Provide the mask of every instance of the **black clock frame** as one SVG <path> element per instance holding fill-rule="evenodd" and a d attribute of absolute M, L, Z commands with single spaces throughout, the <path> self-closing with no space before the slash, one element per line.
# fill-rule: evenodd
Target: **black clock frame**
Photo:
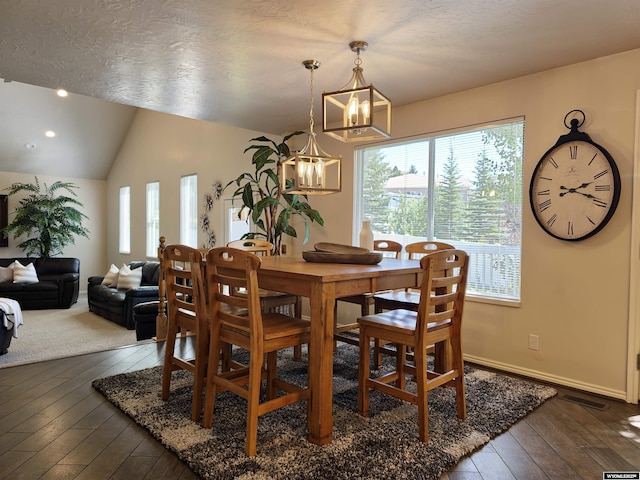
<path fill-rule="evenodd" d="M 577 130 L 584 122 L 584 113 L 579 110 L 575 110 L 568 113 L 565 117 L 565 126 L 571 129 L 569 133 L 560 136 L 555 144 L 544 153 L 538 162 L 531 177 L 529 192 L 529 200 L 533 215 L 537 222 L 544 232 L 553 237 L 565 241 L 580 241 L 591 237 L 602 230 L 611 219 L 617 208 L 621 191 L 621 181 L 618 168 L 613 158 L 607 150 L 602 146 L 593 141 L 587 133 Z M 614 180 L 614 193 L 610 210 L 598 226 L 593 230 L 584 236 L 576 238 L 566 238 L 560 237 L 548 231 L 535 213 L 536 206 L 533 197 L 533 188 L 536 175 L 542 164 L 550 153 L 559 146 L 573 141 L 580 141 L 588 143 L 601 151 L 611 165 L 612 173 Z M 574 112 L 580 112 L 583 116 L 583 121 L 579 123 L 578 119 L 574 118 L 570 121 L 571 127 L 567 126 L 566 121 L 567 117 Z"/>

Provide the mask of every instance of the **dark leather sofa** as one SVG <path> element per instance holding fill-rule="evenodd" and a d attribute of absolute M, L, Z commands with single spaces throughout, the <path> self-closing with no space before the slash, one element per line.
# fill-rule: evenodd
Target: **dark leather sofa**
<path fill-rule="evenodd" d="M 88 286 L 87 293 L 90 312 L 91 311 L 131 330 L 135 329 L 133 312 L 134 306 L 140 303 L 158 300 L 159 262 L 149 261 L 135 261 L 128 264 L 131 269 L 142 268 L 141 286 L 125 290 L 100 284 L 105 276 L 92 276 L 88 278 Z"/>
<path fill-rule="evenodd" d="M 52 257 L 48 258 L 32 257 L 17 258 L 0 258 L 0 266 L 7 267 L 15 260 L 24 266 L 33 262 L 39 282 L 35 283 L 13 283 L 13 281 L 0 282 L 0 297 L 13 299 L 19 302 L 22 310 L 29 310 L 63 308 L 69 308 L 78 301 L 80 269 L 80 260 L 76 258 L 62 257 Z"/>

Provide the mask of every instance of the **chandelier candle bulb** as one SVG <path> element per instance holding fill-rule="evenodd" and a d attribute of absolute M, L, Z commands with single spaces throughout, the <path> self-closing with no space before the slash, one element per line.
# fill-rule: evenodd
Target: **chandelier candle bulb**
<path fill-rule="evenodd" d="M 391 134 L 391 101 L 371 84 L 367 84 L 364 78 L 360 53 L 368 48 L 368 43 L 363 41 L 354 41 L 349 44 L 350 49 L 356 54 L 352 77 L 340 90 L 323 93 L 323 132 L 343 142 L 362 141 L 389 138 Z"/>

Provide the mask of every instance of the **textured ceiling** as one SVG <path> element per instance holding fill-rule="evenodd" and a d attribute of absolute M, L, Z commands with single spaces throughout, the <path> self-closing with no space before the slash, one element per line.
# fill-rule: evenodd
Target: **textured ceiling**
<path fill-rule="evenodd" d="M 350 77 L 354 56 L 347 44 L 353 40 L 366 40 L 370 46 L 362 55 L 364 75 L 397 106 L 561 66 L 640 47 L 640 0 L 373 0 L 363 1 L 325 0 L 321 1 L 227 0 L 0 0 L 0 79 L 52 88 L 64 87 L 74 94 L 277 134 L 308 126 L 309 72 L 301 66 L 302 60 L 315 58 L 323 64 L 314 75 L 316 111 L 320 112 L 320 93 L 342 87 Z"/>

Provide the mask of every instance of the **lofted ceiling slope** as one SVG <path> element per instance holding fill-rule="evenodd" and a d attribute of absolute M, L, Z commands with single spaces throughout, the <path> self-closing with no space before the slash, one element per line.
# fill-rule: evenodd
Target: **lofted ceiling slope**
<path fill-rule="evenodd" d="M 323 64 L 315 75 L 316 111 L 320 111 L 320 92 L 340 89 L 350 77 L 354 56 L 347 44 L 353 40 L 366 40 L 370 48 L 362 53 L 364 76 L 398 106 L 640 47 L 640 2 L 636 0 L 419 0 L 317 1 L 251 0 L 0 0 L 0 77 L 11 83 L 0 83 L 0 170 L 18 171 L 58 166 L 58 159 L 68 159 L 74 176 L 104 179 L 137 107 L 277 134 L 308 126 L 308 72 L 300 65 L 304 59 L 317 59 Z M 31 136 L 29 125 L 36 126 L 35 119 L 48 119 L 55 108 L 66 109 L 63 127 L 71 130 L 57 137 L 58 147 Z M 67 98 L 64 106 L 28 91 L 28 86 L 63 87 L 77 95 Z M 26 142 L 43 146 L 25 152 Z"/>

